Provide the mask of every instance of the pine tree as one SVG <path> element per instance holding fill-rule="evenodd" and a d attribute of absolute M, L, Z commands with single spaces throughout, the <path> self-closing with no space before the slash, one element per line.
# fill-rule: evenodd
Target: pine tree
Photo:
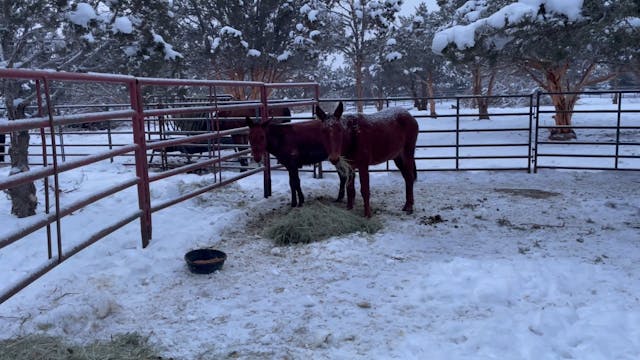
<path fill-rule="evenodd" d="M 377 0 L 369 1 L 359 0 L 319 0 L 312 4 L 318 9 L 322 10 L 323 27 L 321 34 L 326 42 L 336 51 L 342 54 L 348 62 L 354 73 L 355 85 L 354 84 L 355 97 L 359 99 L 363 98 L 365 93 L 364 84 L 366 71 L 375 61 L 375 55 L 382 39 L 386 39 L 386 35 L 400 9 L 401 1 L 397 0 L 389 0 L 385 1 Z M 362 111 L 363 102 L 357 102 L 357 111 Z"/>
<path fill-rule="evenodd" d="M 572 111 L 578 99 L 578 92 L 590 86 L 609 80 L 617 75 L 616 67 L 610 66 L 626 54 L 637 52 L 638 45 L 619 41 L 622 33 L 633 31 L 632 22 L 624 21 L 632 14 L 639 14 L 640 3 L 633 0 L 587 0 L 561 6 L 552 2 L 533 3 L 500 0 L 491 2 L 478 0 L 465 3 L 482 6 L 480 12 L 472 12 L 473 17 L 468 16 L 469 23 L 462 27 L 452 26 L 440 32 L 434 40 L 434 52 L 446 52 L 450 51 L 471 54 L 478 48 L 498 46 L 505 61 L 518 64 L 542 89 L 552 93 L 551 98 L 556 110 L 555 121 L 559 128 L 551 132 L 551 139 L 566 139 L 575 138 L 575 133 L 571 127 Z M 465 31 L 471 32 L 474 36 L 470 38 L 459 36 Z"/>
<path fill-rule="evenodd" d="M 245 81 L 278 82 L 297 76 L 298 69 L 312 68 L 318 58 L 317 41 L 319 34 L 315 27 L 318 23 L 313 10 L 303 0 L 276 1 L 278 0 L 233 2 L 218 0 L 184 0 L 179 3 L 180 15 L 183 20 L 184 42 L 188 49 L 189 57 L 186 61 L 198 71 L 195 75 L 218 79 L 225 79 Z M 235 89 L 235 97 L 244 99 L 258 97 L 256 93 L 245 93 L 245 89 Z"/>
<path fill-rule="evenodd" d="M 129 72 L 154 59 L 175 60 L 181 57 L 163 38 L 163 29 L 173 22 L 163 21 L 170 14 L 166 1 L 156 0 L 148 1 L 128 0 L 89 3 L 85 2 L 26 0 L 22 1 L 3 1 L 0 14 L 0 66 L 7 68 L 40 68 L 70 71 L 118 71 Z M 36 92 L 30 83 L 4 79 L 1 89 L 9 119 L 17 120 L 26 116 L 25 111 L 27 105 L 35 100 Z M 35 214 L 36 205 L 35 186 L 31 183 L 10 190 L 13 214 L 23 217 Z M 11 134 L 11 154 L 12 175 L 29 170 L 28 157 L 29 133 L 25 131 Z M 119 67 L 119 63 L 132 65 L 131 60 L 136 66 Z M 55 99 L 58 94 L 54 93 L 51 97 Z"/>

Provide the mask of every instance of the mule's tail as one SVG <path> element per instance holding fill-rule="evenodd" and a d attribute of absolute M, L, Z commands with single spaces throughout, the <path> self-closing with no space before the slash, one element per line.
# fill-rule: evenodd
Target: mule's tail
<path fill-rule="evenodd" d="M 417 173 L 418 175 L 416 164 L 414 159 L 413 163 L 414 167 L 413 171 L 414 169 L 414 182 L 418 181 L 417 180 Z"/>

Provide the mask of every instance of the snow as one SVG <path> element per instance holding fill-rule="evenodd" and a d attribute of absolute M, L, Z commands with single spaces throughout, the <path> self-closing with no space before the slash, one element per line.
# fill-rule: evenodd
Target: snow
<path fill-rule="evenodd" d="M 180 58 L 184 57 L 180 53 L 174 50 L 173 51 L 173 46 L 165 42 L 162 36 L 152 31 L 152 35 L 155 42 L 163 45 L 164 55 L 165 53 L 164 59 L 169 60 L 174 60 L 179 57 Z"/>
<path fill-rule="evenodd" d="M 259 57 L 261 56 L 261 52 L 259 50 L 253 49 L 249 49 L 247 53 L 247 56 L 252 57 Z"/>
<path fill-rule="evenodd" d="M 95 38 L 92 33 L 89 33 L 82 36 L 87 42 L 91 43 L 95 43 Z"/>
<path fill-rule="evenodd" d="M 77 25 L 87 28 L 90 21 L 97 18 L 97 14 L 91 5 L 87 3 L 81 2 L 77 4 L 76 10 L 69 12 L 69 20 L 73 23 Z"/>
<path fill-rule="evenodd" d="M 229 26 L 225 26 L 220 29 L 220 35 L 224 35 L 227 34 L 236 37 L 240 37 L 242 36 L 242 32 Z"/>
<path fill-rule="evenodd" d="M 287 61 L 292 54 L 289 50 L 285 50 L 283 53 L 277 56 L 277 60 L 280 62 L 285 61 Z"/>
<path fill-rule="evenodd" d="M 319 10 L 312 10 L 308 12 L 307 15 L 309 21 L 313 22 L 317 21 L 318 16 L 319 14 Z"/>
<path fill-rule="evenodd" d="M 402 58 L 402 54 L 396 51 L 393 51 L 385 55 L 386 62 L 387 61 L 392 61 L 397 60 Z"/>
<path fill-rule="evenodd" d="M 509 24 L 517 24 L 528 19 L 536 19 L 541 5 L 544 5 L 547 13 L 553 13 L 566 16 L 571 21 L 575 21 L 579 19 L 582 10 L 583 0 L 520 0 L 505 6 L 496 12 L 484 18 L 480 18 L 479 10 L 471 11 L 472 7 L 463 7 L 462 11 L 470 11 L 466 16 L 470 23 L 463 25 L 455 25 L 437 32 L 436 33 L 432 42 L 432 51 L 439 54 L 450 44 L 455 44 L 456 47 L 461 50 L 475 46 L 475 35 L 478 30 L 487 26 L 495 29 L 499 29 L 503 28 Z"/>
<path fill-rule="evenodd" d="M 130 19 L 126 16 L 121 16 L 116 18 L 112 26 L 112 30 L 114 33 L 118 33 L 118 32 L 126 34 L 131 34 L 133 31 L 133 25 Z"/>
<path fill-rule="evenodd" d="M 404 201 L 404 187 L 399 173 L 371 173 L 373 213 L 385 226 L 377 235 L 352 234 L 305 245 L 279 247 L 259 235 L 260 228 L 246 225 L 257 217 L 289 205 L 288 176 L 283 172 L 273 172 L 273 197 L 262 198 L 262 176 L 256 175 L 153 214 L 153 238 L 147 249 L 141 249 L 138 223 L 133 223 L 75 255 L 0 306 L 0 339 L 28 333 L 45 333 L 80 342 L 135 331 L 150 337 L 164 355 L 180 359 L 223 358 L 235 353 L 239 358 L 395 359 L 637 359 L 640 354 L 640 213 L 638 172 L 595 172 L 542 170 L 537 175 L 524 172 L 422 172 L 417 175 L 415 214 L 407 215 L 400 210 Z M 95 231 L 136 207 L 135 187 L 63 218 L 63 243 L 66 249 L 84 238 L 86 230 Z M 67 203 L 134 175 L 134 168 L 107 162 L 60 175 L 62 202 Z M 0 287 L 8 286 L 46 258 L 45 235 L 40 232 L 0 250 Z M 228 253 L 228 259 L 221 271 L 210 275 L 189 274 L 182 256 L 189 250 L 210 245 Z M 169 178 L 152 184 L 152 204 L 210 184 L 213 175 L 190 175 Z M 333 173 L 316 180 L 307 171 L 300 176 L 307 201 L 336 196 L 337 178 Z M 9 216 L 9 199 L 0 197 L 0 234 L 29 221 Z M 355 211 L 361 212 L 362 201 L 358 191 Z M 476 121 L 465 121 L 465 126 L 492 123 Z M 39 199 L 43 199 L 43 184 L 38 182 Z M 0 176 L 6 176 L 9 169 L 0 167 Z M 432 127 L 442 120 L 427 120 Z"/>

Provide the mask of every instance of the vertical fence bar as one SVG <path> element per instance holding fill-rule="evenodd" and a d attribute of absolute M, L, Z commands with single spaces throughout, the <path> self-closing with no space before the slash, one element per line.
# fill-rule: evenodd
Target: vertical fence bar
<path fill-rule="evenodd" d="M 320 88 L 319 84 L 315 84 L 314 87 L 314 93 L 316 106 L 320 105 L 319 99 L 320 101 Z M 318 173 L 317 177 L 319 178 L 323 178 L 323 169 L 322 162 L 321 162 L 317 164 Z M 312 114 L 314 121 L 315 119 L 316 114 L 315 110 L 315 107 L 313 107 L 312 110 Z"/>
<path fill-rule="evenodd" d="M 270 165 L 270 155 L 266 151 L 263 157 L 264 169 L 263 187 L 264 185 L 264 197 L 266 198 L 272 196 Z M 261 110 L 261 123 L 264 123 L 268 120 L 267 89 L 265 84 L 260 84 Z"/>
<path fill-rule="evenodd" d="M 35 82 L 36 87 L 37 105 L 37 116 L 42 118 L 44 114 L 42 100 L 42 86 L 41 82 L 38 78 Z M 48 154 L 47 152 L 45 128 L 41 127 L 40 129 L 41 145 L 42 151 L 43 167 L 48 167 Z M 50 214 L 50 202 L 49 181 L 49 177 L 47 176 L 43 178 L 45 198 L 45 214 Z M 47 253 L 48 259 L 52 259 L 52 246 L 51 225 L 47 224 L 46 228 L 47 240 Z"/>
<path fill-rule="evenodd" d="M 43 76 L 43 83 L 46 100 L 51 142 L 52 152 L 52 162 L 54 170 L 54 191 L 55 211 L 57 243 L 58 262 L 62 262 L 62 238 L 61 231 L 60 208 L 60 200 L 59 196 L 60 192 L 58 170 L 57 152 L 56 147 L 55 134 L 56 136 L 53 118 L 54 108 L 52 104 L 50 94 L 49 81 Z"/>
<path fill-rule="evenodd" d="M 456 99 L 456 129 L 455 150 L 456 157 L 455 162 L 455 168 L 457 172 L 459 169 L 459 160 L 460 138 L 460 99 L 458 96 Z"/>
<path fill-rule="evenodd" d="M 617 109 L 617 119 L 616 138 L 615 153 L 614 168 L 618 170 L 619 164 L 619 159 L 620 137 L 621 116 L 622 106 L 621 107 L 622 100 L 622 92 L 618 92 L 617 94 L 618 98 Z"/>
<path fill-rule="evenodd" d="M 540 105 L 540 97 L 541 93 L 539 90 L 536 94 L 536 101 L 535 108 L 536 106 L 535 117 L 535 135 L 533 153 L 534 154 L 533 159 L 534 173 L 537 173 L 538 167 L 538 149 L 539 129 L 540 121 L 539 123 Z"/>
<path fill-rule="evenodd" d="M 213 164 L 214 182 L 218 181 L 218 174 L 219 176 L 219 181 L 222 182 L 222 168 L 221 161 L 222 153 L 221 143 L 222 145 L 221 139 L 219 135 L 220 129 L 219 122 L 219 112 L 217 109 L 211 118 L 213 127 L 212 128 L 218 135 L 213 141 L 214 145 L 217 150 L 213 150 L 215 151 L 214 158 L 217 154 L 218 164 Z M 209 93 L 210 97 L 213 96 L 214 104 L 216 109 L 218 108 L 217 86 L 209 86 Z"/>
<path fill-rule="evenodd" d="M 532 150 L 532 135 L 533 113 L 534 109 L 533 104 L 533 94 L 529 94 L 529 117 L 528 140 L 528 155 L 527 159 L 528 167 L 527 172 L 531 174 L 532 168 L 531 170 Z"/>
<path fill-rule="evenodd" d="M 136 79 L 129 82 L 129 89 L 131 106 L 135 113 L 132 119 L 132 123 L 134 141 L 137 146 L 135 153 L 135 160 L 136 174 L 138 178 L 138 197 L 139 207 L 142 213 L 140 217 L 140 223 L 142 243 L 143 249 L 148 245 L 152 236 L 152 230 L 148 166 L 146 154 L 146 145 L 143 102 L 140 81 Z"/>

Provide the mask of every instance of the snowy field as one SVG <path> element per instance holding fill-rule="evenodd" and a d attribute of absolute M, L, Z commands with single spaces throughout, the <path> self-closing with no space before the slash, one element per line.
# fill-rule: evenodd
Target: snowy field
<path fill-rule="evenodd" d="M 372 208 L 385 227 L 375 235 L 351 234 L 307 245 L 276 247 L 271 240 L 263 238 L 255 220 L 289 206 L 288 177 L 282 171 L 273 174 L 273 197 L 263 199 L 260 174 L 153 214 L 153 241 L 143 250 L 137 221 L 79 253 L 0 306 L 0 338 L 36 333 L 64 336 L 67 340 L 81 342 L 133 331 L 148 336 L 164 356 L 187 360 L 227 358 L 274 359 L 640 359 L 640 172 L 592 172 L 541 170 L 537 175 L 520 172 L 421 172 L 416 183 L 416 212 L 410 216 L 403 213 L 404 187 L 399 173 L 371 174 Z M 66 250 L 84 236 L 136 207 L 135 188 L 76 212 L 61 222 Z M 68 202 L 131 176 L 131 167 L 106 162 L 61 176 L 61 201 Z M 0 288 L 25 275 L 30 267 L 46 260 L 46 237 L 39 232 L 0 251 Z M 226 251 L 229 257 L 221 271 L 210 275 L 189 274 L 182 256 L 190 249 L 210 246 Z M 212 176 L 182 175 L 152 184 L 152 204 L 209 184 Z M 337 195 L 337 177 L 331 173 L 321 180 L 303 172 L 301 185 L 308 201 Z M 9 216 L 10 201 L 4 196 L 0 198 L 0 235 L 26 221 Z M 362 212 L 358 191 L 355 211 Z M 37 184 L 39 199 L 43 199 L 41 182 Z M 8 168 L 0 168 L 0 176 L 7 176 Z"/>

